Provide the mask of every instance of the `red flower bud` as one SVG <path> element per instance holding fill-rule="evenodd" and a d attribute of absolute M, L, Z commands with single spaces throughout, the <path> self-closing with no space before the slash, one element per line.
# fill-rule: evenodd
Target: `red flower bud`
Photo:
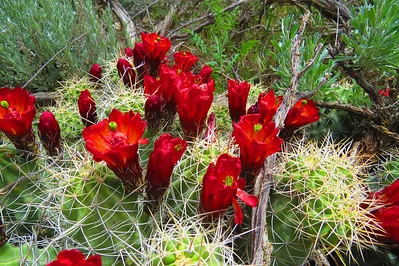
<path fill-rule="evenodd" d="M 41 114 L 38 125 L 38 129 L 39 129 L 38 133 L 44 148 L 50 156 L 54 156 L 58 155 L 61 150 L 61 141 L 60 128 L 58 123 L 54 115 L 50 111 L 46 111 Z"/>
<path fill-rule="evenodd" d="M 227 92 L 229 111 L 230 115 L 233 122 L 238 122 L 241 116 L 246 114 L 246 104 L 250 88 L 250 84 L 246 82 L 240 82 L 233 80 L 229 80 L 228 83 L 228 94 Z"/>
<path fill-rule="evenodd" d="M 214 143 L 216 140 L 216 118 L 214 112 L 211 112 L 211 113 L 208 118 L 207 122 L 207 126 L 206 130 L 204 134 L 204 138 L 207 142 L 208 143 Z"/>
<path fill-rule="evenodd" d="M 132 48 L 128 46 L 127 46 L 124 51 L 125 56 L 129 58 L 133 57 L 133 55 L 134 53 Z"/>
<path fill-rule="evenodd" d="M 105 119 L 97 124 L 88 127 L 83 130 L 83 136 L 86 142 L 86 147 L 89 152 L 93 154 L 93 159 L 98 162 L 105 161 L 110 169 L 121 179 L 125 186 L 125 189 L 129 192 L 133 191 L 142 180 L 142 170 L 138 158 L 138 144 L 142 144 L 147 143 L 147 140 L 141 138 L 146 128 L 146 122 L 142 120 L 139 113 L 136 114 L 132 111 L 126 113 L 113 109 L 110 114 L 109 119 Z"/>
<path fill-rule="evenodd" d="M 380 96 L 389 97 L 390 95 L 391 89 L 388 87 L 384 89 L 380 89 L 378 92 L 378 93 Z"/>
<path fill-rule="evenodd" d="M 92 65 L 90 72 L 90 81 L 95 83 L 100 81 L 100 80 L 102 77 L 102 70 L 100 65 L 96 63 Z"/>
<path fill-rule="evenodd" d="M 147 122 L 147 126 L 150 132 L 155 132 L 159 129 L 161 125 L 162 113 L 162 107 L 163 105 L 162 100 L 158 95 L 154 94 L 155 95 L 152 95 L 146 100 L 144 109 L 145 111 L 145 118 Z"/>
<path fill-rule="evenodd" d="M 18 150 L 35 151 L 36 149 L 35 139 L 32 127 L 32 122 L 36 113 L 35 104 L 35 97 L 31 96 L 29 92 L 19 87 L 12 89 L 5 87 L 0 89 L 0 130 L 4 132 Z"/>
<path fill-rule="evenodd" d="M 373 214 L 376 219 L 376 221 L 382 229 L 383 227 L 384 232 L 390 240 L 396 243 L 397 244 L 399 244 L 399 205 L 395 205 L 387 207 L 383 207 L 379 209 L 375 212 Z"/>
<path fill-rule="evenodd" d="M 175 67 L 179 70 L 184 72 L 188 72 L 197 61 L 198 59 L 198 57 L 189 52 L 178 52 L 174 54 L 175 63 Z"/>
<path fill-rule="evenodd" d="M 240 159 L 230 156 L 227 154 L 223 154 L 218 157 L 216 164 L 211 162 L 203 179 L 203 185 L 200 198 L 200 213 L 206 214 L 211 219 L 220 217 L 226 210 L 229 206 L 233 205 L 234 211 L 234 219 L 236 224 L 242 224 L 243 220 L 243 216 L 242 211 L 235 197 L 237 197 L 244 201 L 249 206 L 254 207 L 258 204 L 258 200 L 256 196 L 248 195 L 243 189 L 245 186 L 245 179 L 239 177 L 241 169 Z"/>
<path fill-rule="evenodd" d="M 117 66 L 119 77 L 122 78 L 125 85 L 126 86 L 133 87 L 135 83 L 136 74 L 131 64 L 126 59 L 122 58 L 120 58 L 117 63 Z"/>
<path fill-rule="evenodd" d="M 198 76 L 200 79 L 200 83 L 207 83 L 211 75 L 213 70 L 212 69 L 210 66 L 206 65 L 204 65 L 202 69 L 200 71 L 198 75 Z"/>
<path fill-rule="evenodd" d="M 261 116 L 261 119 L 262 123 L 268 123 L 272 121 L 275 114 L 276 114 L 277 110 L 281 104 L 283 98 L 282 96 L 278 96 L 276 97 L 273 90 L 271 90 L 267 93 L 261 93 L 258 98 L 258 102 L 259 112 Z"/>
<path fill-rule="evenodd" d="M 51 262 L 46 265 L 48 266 L 102 266 L 102 261 L 100 256 L 96 254 L 85 259 L 83 254 L 81 251 L 74 249 L 70 249 L 72 250 L 64 250 L 59 253 L 57 257 L 57 260 Z"/>
<path fill-rule="evenodd" d="M 154 146 L 154 149 L 149 158 L 146 177 L 147 183 L 147 194 L 149 199 L 157 201 L 163 196 L 170 184 L 170 179 L 174 166 L 183 154 L 188 144 L 183 140 L 179 138 L 174 138 L 169 134 L 162 134 L 157 141 L 156 139 Z"/>
<path fill-rule="evenodd" d="M 96 106 L 94 101 L 88 89 L 84 90 L 80 94 L 78 101 L 78 105 L 80 116 L 81 114 L 82 121 L 85 127 L 89 126 L 96 123 L 97 121 Z"/>

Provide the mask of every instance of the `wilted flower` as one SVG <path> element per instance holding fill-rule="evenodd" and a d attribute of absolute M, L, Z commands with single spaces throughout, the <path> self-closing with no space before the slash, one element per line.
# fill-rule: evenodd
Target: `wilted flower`
<path fill-rule="evenodd" d="M 238 122 L 241 116 L 246 114 L 246 104 L 250 88 L 250 84 L 246 82 L 240 82 L 233 80 L 229 80 L 228 83 L 228 94 L 227 92 L 229 111 L 230 115 L 233 122 Z"/>
<path fill-rule="evenodd" d="M 180 119 L 180 123 L 184 133 L 187 138 L 196 138 L 202 131 L 205 124 L 205 120 L 210 107 L 213 100 L 214 85 L 214 81 L 212 79 L 207 83 L 199 85 L 195 84 L 189 85 L 184 85 L 180 88 L 175 91 L 175 94 L 177 106 L 177 110 Z"/>
<path fill-rule="evenodd" d="M 163 196 L 170 184 L 170 180 L 174 165 L 176 164 L 183 154 L 188 144 L 183 140 L 179 138 L 174 138 L 169 134 L 162 134 L 157 141 L 156 139 L 154 146 L 154 149 L 149 158 L 146 177 L 147 183 L 147 194 L 149 199 L 157 201 Z"/>
<path fill-rule="evenodd" d="M 242 175 L 246 178 L 250 185 L 253 185 L 254 179 L 259 173 L 265 161 L 266 157 L 280 151 L 282 142 L 282 140 L 277 136 L 278 132 L 274 122 L 270 122 L 266 124 L 261 123 L 261 118 L 259 114 L 243 115 L 238 123 L 233 123 L 233 135 L 237 144 L 240 146 L 240 156 L 242 167 Z"/>
<path fill-rule="evenodd" d="M 90 70 L 90 81 L 95 83 L 100 81 L 100 80 L 102 77 L 102 71 L 101 67 L 98 63 L 94 63 L 96 64 L 93 64 Z"/>
<path fill-rule="evenodd" d="M 54 156 L 58 155 L 61 150 L 61 139 L 60 128 L 58 123 L 54 115 L 49 111 L 44 111 L 41 115 L 39 120 L 38 127 L 39 130 L 38 133 L 44 148 L 50 156 Z"/>
<path fill-rule="evenodd" d="M 0 88 L 0 128 L 15 146 L 18 149 L 28 151 L 36 151 L 35 137 L 34 136 L 32 126 L 32 122 L 36 113 L 35 104 L 35 97 L 31 96 L 29 92 L 19 87 L 12 89 L 6 87 L 4 88 Z"/>
<path fill-rule="evenodd" d="M 102 261 L 100 255 L 95 255 L 91 256 L 86 259 L 81 251 L 74 249 L 70 249 L 72 250 L 64 250 L 59 253 L 57 257 L 57 260 L 51 262 L 46 265 L 48 266 L 102 266 Z"/>
<path fill-rule="evenodd" d="M 162 107 L 163 105 L 162 100 L 158 95 L 154 94 L 155 95 L 148 96 L 150 97 L 146 100 L 144 108 L 145 112 L 145 118 L 147 122 L 147 126 L 150 132 L 155 132 L 159 129 L 161 125 L 162 113 Z"/>
<path fill-rule="evenodd" d="M 198 57 L 189 52 L 178 52 L 174 54 L 175 63 L 175 67 L 180 71 L 184 72 L 188 72 L 197 61 L 198 59 Z"/>
<path fill-rule="evenodd" d="M 133 87 L 135 83 L 136 74 L 131 64 L 126 59 L 122 58 L 120 58 L 117 63 L 117 68 L 119 76 L 123 81 L 125 85 L 126 86 Z"/>
<path fill-rule="evenodd" d="M 80 115 L 82 119 L 82 121 L 85 127 L 89 126 L 93 124 L 97 123 L 97 119 L 96 106 L 94 101 L 89 90 L 87 89 L 83 91 L 80 94 L 78 101 L 78 106 Z"/>
<path fill-rule="evenodd" d="M 255 207 L 258 203 L 258 200 L 256 196 L 250 195 L 243 190 L 245 186 L 245 179 L 239 177 L 241 166 L 240 159 L 227 154 L 223 154 L 218 157 L 216 164 L 211 162 L 203 179 L 203 185 L 200 198 L 200 213 L 206 214 L 211 218 L 218 218 L 225 212 L 228 207 L 232 205 L 234 210 L 234 220 L 236 224 L 242 224 L 243 220 L 243 213 L 235 197 L 240 198 L 245 203 L 251 207 Z"/>
<path fill-rule="evenodd" d="M 142 180 L 142 170 L 138 158 L 138 144 L 148 143 L 146 139 L 141 139 L 146 127 L 146 122 L 142 120 L 139 113 L 135 114 L 131 111 L 124 113 L 114 108 L 109 115 L 109 119 L 105 119 L 97 124 L 88 127 L 83 130 L 83 136 L 86 142 L 86 146 L 88 151 L 93 154 L 93 159 L 98 162 L 105 161 L 110 169 L 121 179 L 124 184 L 126 190 L 130 192 L 134 190 Z"/>

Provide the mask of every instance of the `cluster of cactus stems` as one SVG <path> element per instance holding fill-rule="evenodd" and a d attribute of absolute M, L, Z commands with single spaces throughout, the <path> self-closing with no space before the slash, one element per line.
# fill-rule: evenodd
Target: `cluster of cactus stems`
<path fill-rule="evenodd" d="M 227 87 L 227 103 L 224 111 L 213 106 L 215 99 L 215 83 L 211 77 L 212 69 L 204 65 L 196 75 L 191 70 L 199 58 L 189 52 L 176 52 L 172 66 L 166 56 L 172 44 L 169 39 L 153 33 L 141 33 L 142 42 L 135 43 L 134 49 L 127 47 L 122 57 L 107 65 L 94 64 L 87 79 L 69 81 L 61 90 L 56 105 L 42 112 L 36 126 L 41 145 L 37 145 L 32 124 L 36 115 L 35 98 L 22 88 L 0 88 L 0 129 L 8 139 L 0 149 L 0 219 L 0 262 L 5 264 L 54 265 L 218 265 L 250 263 L 250 255 L 246 258 L 237 255 L 235 228 L 240 225 L 249 232 L 248 220 L 251 214 L 251 208 L 257 206 L 258 198 L 250 193 L 267 157 L 281 150 L 283 141 L 289 139 L 295 130 L 319 119 L 318 110 L 311 99 L 300 99 L 287 114 L 283 128 L 276 128 L 273 118 L 283 99 L 272 91 L 260 93 L 255 103 L 247 110 L 251 84 L 229 79 Z M 347 154 L 339 154 L 332 147 L 316 148 L 310 145 L 282 154 L 284 170 L 278 174 L 270 199 L 268 221 L 269 237 L 273 247 L 272 260 L 279 265 L 299 265 L 307 261 L 316 249 L 326 254 L 349 247 L 354 243 L 366 246 L 380 236 L 387 236 L 393 229 L 384 230 L 386 211 L 373 209 L 388 191 L 367 196 L 359 174 L 360 170 Z M 242 202 L 250 207 L 241 209 Z M 176 113 L 180 123 L 175 122 Z M 231 209 L 234 213 L 232 224 Z M 376 222 L 367 222 L 376 218 Z"/>

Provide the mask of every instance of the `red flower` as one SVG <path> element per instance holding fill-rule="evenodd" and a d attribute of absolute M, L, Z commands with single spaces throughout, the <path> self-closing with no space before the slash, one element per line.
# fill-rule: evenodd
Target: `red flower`
<path fill-rule="evenodd" d="M 49 266 L 102 266 L 102 261 L 100 256 L 99 255 L 95 255 L 91 256 L 86 259 L 85 260 L 84 256 L 81 251 L 74 249 L 70 249 L 72 250 L 64 250 L 59 253 L 57 257 L 57 260 L 51 262 L 46 265 Z"/>
<path fill-rule="evenodd" d="M 133 62 L 136 69 L 139 77 L 142 77 L 145 71 L 145 65 L 144 67 L 145 61 L 145 52 L 143 44 L 139 42 L 136 42 L 134 47 L 133 50 Z"/>
<path fill-rule="evenodd" d="M 389 97 L 390 95 L 390 91 L 391 91 L 389 87 L 388 87 L 384 89 L 380 89 L 378 92 L 378 93 L 380 96 Z"/>
<path fill-rule="evenodd" d="M 162 134 L 157 141 L 156 139 L 154 146 L 154 149 L 149 158 L 146 177 L 147 183 L 147 194 L 149 199 L 157 201 L 163 196 L 170 184 L 170 179 L 174 166 L 183 154 L 188 144 L 183 140 L 179 138 L 174 138 L 169 134 Z"/>
<path fill-rule="evenodd" d="M 162 108 L 163 104 L 161 99 L 158 95 L 154 94 L 155 95 L 152 95 L 146 100 L 144 108 L 145 112 L 145 118 L 147 122 L 147 126 L 150 132 L 155 132 L 159 129 L 161 125 L 162 113 Z"/>
<path fill-rule="evenodd" d="M 4 88 L 0 88 L 0 128 L 13 143 L 17 149 L 32 151 L 35 151 L 35 141 L 32 126 L 32 122 L 36 113 L 35 104 L 35 97 L 31 96 L 29 92 L 19 87 L 12 89 L 6 87 Z"/>
<path fill-rule="evenodd" d="M 179 81 L 178 82 L 179 77 L 174 69 L 170 68 L 165 64 L 161 64 L 159 71 L 159 77 L 155 78 L 149 75 L 144 75 L 144 93 L 149 95 L 156 94 L 162 98 L 165 103 L 174 102 L 174 92 L 177 86 Z"/>
<path fill-rule="evenodd" d="M 152 62 L 160 62 L 164 59 L 166 54 L 170 48 L 172 44 L 170 40 L 167 38 L 159 35 L 155 33 L 146 33 L 142 32 L 141 34 L 142 44 L 143 44 L 146 55 L 146 60 L 148 60 Z"/>
<path fill-rule="evenodd" d="M 120 58 L 117 63 L 117 66 L 119 77 L 122 78 L 125 85 L 126 86 L 128 86 L 133 87 L 135 83 L 136 74 L 131 64 L 126 59 L 122 58 Z"/>
<path fill-rule="evenodd" d="M 129 192 L 133 191 L 141 180 L 142 176 L 142 169 L 138 160 L 138 144 L 145 144 L 147 140 L 141 138 L 145 130 L 146 122 L 142 120 L 139 112 L 135 115 L 133 111 L 123 113 L 117 109 L 113 109 L 110 114 L 109 119 L 105 119 L 97 124 L 88 127 L 83 130 L 83 136 L 86 142 L 86 147 L 89 152 L 93 154 L 93 159 L 98 162 L 105 161 L 110 169 L 120 178 Z"/>
<path fill-rule="evenodd" d="M 389 239 L 398 244 L 399 244 L 399 205 L 394 205 L 387 207 L 383 207 L 379 209 L 375 212 L 373 214 L 376 219 L 377 219 L 377 223 L 383 228 Z"/>
<path fill-rule="evenodd" d="M 291 131 L 295 130 L 305 125 L 315 122 L 319 120 L 319 111 L 312 100 L 300 99 L 289 111 L 285 119 L 284 124 L 284 130 L 288 129 Z"/>
<path fill-rule="evenodd" d="M 132 48 L 128 46 L 127 46 L 124 51 L 125 56 L 129 58 L 133 57 L 133 55 L 134 53 Z"/>
<path fill-rule="evenodd" d="M 204 65 L 200 71 L 198 75 L 199 79 L 200 79 L 200 83 L 206 83 L 208 82 L 213 70 L 212 69 L 210 66 L 206 65 Z"/>
<path fill-rule="evenodd" d="M 50 156 L 54 156 L 58 155 L 61 150 L 61 141 L 60 128 L 58 123 L 54 115 L 50 111 L 46 111 L 41 114 L 38 125 L 38 129 L 39 129 L 38 133 L 44 147 L 47 152 Z"/>
<path fill-rule="evenodd" d="M 258 98 L 258 102 L 259 112 L 261 116 L 262 123 L 268 123 L 272 121 L 275 114 L 276 114 L 277 110 L 281 103 L 283 98 L 282 96 L 278 96 L 276 97 L 273 90 L 271 90 L 267 93 L 261 93 Z"/>
<path fill-rule="evenodd" d="M 99 82 L 99 81 L 102 77 L 102 70 L 100 65 L 96 63 L 94 64 L 93 64 L 90 70 L 90 81 L 94 82 Z"/>
<path fill-rule="evenodd" d="M 234 222 L 241 225 L 243 221 L 243 216 L 242 211 L 236 199 L 237 196 L 248 205 L 254 207 L 258 204 L 258 200 L 256 196 L 250 195 L 242 190 L 245 186 L 245 179 L 239 177 L 241 169 L 240 159 L 230 156 L 227 154 L 223 154 L 218 157 L 216 164 L 212 163 L 209 166 L 203 180 L 203 185 L 200 198 L 200 213 L 207 213 L 210 218 L 219 217 L 222 215 L 229 206 L 233 205 L 234 213 Z"/>
<path fill-rule="evenodd" d="M 207 83 L 199 85 L 196 84 L 188 85 L 183 84 L 179 90 L 178 88 L 175 92 L 176 101 L 177 105 L 177 111 L 179 115 L 181 126 L 186 137 L 189 138 L 194 138 L 198 136 L 202 131 L 205 124 L 205 120 L 207 116 L 208 111 L 212 103 L 213 99 L 214 86 L 214 82 L 212 79 Z"/>
<path fill-rule="evenodd" d="M 174 54 L 175 63 L 175 67 L 179 70 L 183 72 L 188 72 L 197 61 L 198 59 L 198 57 L 189 52 L 178 52 Z"/>
<path fill-rule="evenodd" d="M 81 91 L 78 101 L 78 105 L 80 116 L 81 114 L 82 121 L 85 127 L 89 126 L 96 123 L 97 121 L 96 105 L 88 89 Z"/>
<path fill-rule="evenodd" d="M 261 124 L 261 116 L 258 114 L 243 115 L 238 123 L 233 123 L 233 135 L 240 148 L 240 157 L 244 174 L 248 181 L 252 184 L 254 178 L 259 172 L 262 167 L 266 157 L 277 152 L 281 149 L 282 140 L 277 136 L 278 130 L 276 127 L 274 122 L 270 122 L 266 124 Z"/>
<path fill-rule="evenodd" d="M 246 82 L 240 82 L 233 80 L 229 80 L 228 83 L 228 94 L 227 92 L 229 111 L 230 115 L 233 122 L 238 122 L 241 116 L 246 114 L 246 104 L 250 88 L 250 84 Z"/>

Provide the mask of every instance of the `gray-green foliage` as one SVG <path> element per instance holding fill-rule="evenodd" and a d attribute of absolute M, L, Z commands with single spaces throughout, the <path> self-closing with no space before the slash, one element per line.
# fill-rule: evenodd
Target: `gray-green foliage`
<path fill-rule="evenodd" d="M 282 19 L 281 26 L 281 35 L 271 40 L 273 47 L 273 51 L 270 51 L 270 56 L 278 64 L 273 69 L 277 75 L 282 78 L 276 84 L 275 82 L 276 89 L 283 89 L 289 86 L 291 75 L 291 49 L 293 44 L 293 40 L 299 29 L 299 20 L 295 15 L 290 15 Z M 336 75 L 331 77 L 334 64 L 333 60 L 327 60 L 326 57 L 328 54 L 327 48 L 323 47 L 321 52 L 316 57 L 313 64 L 303 75 L 299 86 L 299 91 L 311 91 L 319 87 L 324 79 L 329 79 L 322 87 L 322 89 L 331 85 L 336 79 Z M 301 45 L 300 50 L 301 56 L 299 66 L 299 71 L 302 71 L 314 56 L 316 47 L 323 42 L 321 34 L 316 32 L 305 36 Z M 316 19 L 321 19 L 316 17 Z"/>
<path fill-rule="evenodd" d="M 29 85 L 30 89 L 36 91 L 46 91 L 51 90 L 57 85 L 57 81 L 66 79 L 71 73 L 81 75 L 89 71 L 92 64 L 112 56 L 117 46 L 115 34 L 112 23 L 111 11 L 103 11 L 100 19 L 91 0 L 78 1 L 56 0 L 26 0 L 22 1 L 2 0 L 0 4 L 0 66 L 0 86 L 21 86 L 31 78 L 36 72 L 43 65 L 59 51 L 67 46 L 56 58 L 49 63 Z M 69 43 L 83 34 L 83 36 L 72 44 Z"/>
<path fill-rule="evenodd" d="M 343 39 L 349 48 L 353 49 L 353 55 L 350 55 L 350 58 L 356 66 L 361 67 L 386 69 L 399 67 L 399 48 L 398 44 L 399 36 L 399 2 L 396 0 L 379 0 L 373 1 L 374 5 L 369 3 L 362 6 L 358 11 L 353 11 L 353 17 L 350 22 L 352 29 L 348 34 L 343 36 Z M 349 59 L 345 57 L 344 59 Z"/>

